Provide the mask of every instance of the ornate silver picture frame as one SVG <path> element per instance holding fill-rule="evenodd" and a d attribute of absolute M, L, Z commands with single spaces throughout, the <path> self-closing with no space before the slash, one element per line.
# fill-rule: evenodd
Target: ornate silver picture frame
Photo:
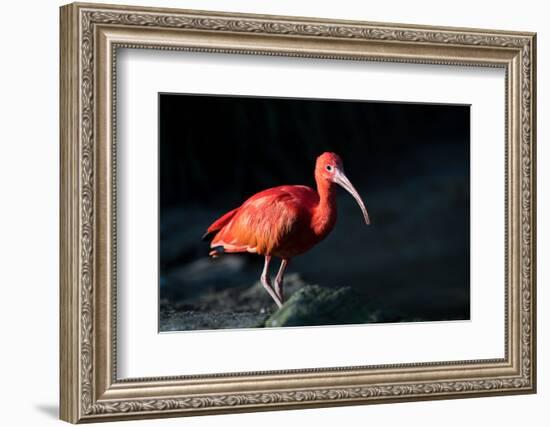
<path fill-rule="evenodd" d="M 534 33 L 392 24 L 150 8 L 76 3 L 61 7 L 60 68 L 61 205 L 60 234 L 60 417 L 70 423 L 283 409 L 530 393 L 536 392 L 536 228 L 535 135 L 536 37 Z M 505 155 L 505 206 L 504 253 L 494 254 L 505 258 L 504 286 L 504 358 L 317 368 L 122 379 L 117 376 L 117 254 L 116 117 L 117 51 L 122 48 L 291 57 L 455 66 L 496 67 L 505 71 L 505 139 L 502 144 Z"/>

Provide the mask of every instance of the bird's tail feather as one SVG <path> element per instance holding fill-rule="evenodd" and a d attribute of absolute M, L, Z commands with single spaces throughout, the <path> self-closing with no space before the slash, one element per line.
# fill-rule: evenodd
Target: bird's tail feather
<path fill-rule="evenodd" d="M 224 244 L 213 243 L 211 247 L 211 251 L 209 253 L 210 257 L 216 258 L 223 254 L 228 253 L 241 253 L 243 252 L 256 253 L 255 249 L 248 246 L 239 246 Z"/>
<path fill-rule="evenodd" d="M 202 237 L 203 241 L 209 240 L 213 235 L 219 231 L 226 225 L 227 225 L 237 212 L 239 207 L 228 212 L 218 219 L 213 223 L 209 226 L 206 232 Z"/>

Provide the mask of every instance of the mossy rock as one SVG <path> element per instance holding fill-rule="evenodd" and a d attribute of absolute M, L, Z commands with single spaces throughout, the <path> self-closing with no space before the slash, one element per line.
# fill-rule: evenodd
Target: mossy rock
<path fill-rule="evenodd" d="M 335 288 L 328 288 L 315 285 L 308 285 L 296 291 L 282 307 L 268 318 L 265 323 L 265 327 L 335 325 L 348 324 L 356 324 L 391 321 L 388 317 L 383 315 L 382 311 L 368 306 L 355 290 L 349 287 Z"/>

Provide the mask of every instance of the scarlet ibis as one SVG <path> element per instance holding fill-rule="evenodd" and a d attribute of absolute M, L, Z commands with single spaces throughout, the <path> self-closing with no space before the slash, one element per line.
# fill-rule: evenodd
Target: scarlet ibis
<path fill-rule="evenodd" d="M 371 223 L 364 203 L 356 190 L 344 173 L 343 162 L 337 154 L 326 151 L 317 158 L 314 173 L 317 191 L 307 186 L 299 185 L 284 185 L 264 190 L 248 198 L 241 206 L 226 213 L 209 226 L 203 238 L 212 237 L 209 256 L 216 257 L 223 253 L 249 252 L 265 256 L 264 267 L 261 276 L 261 284 L 280 308 L 283 303 L 283 281 L 285 271 L 291 258 L 304 253 L 325 238 L 335 225 L 337 217 L 336 198 L 336 184 L 340 185 L 354 197 L 362 211 L 366 225 Z M 278 257 L 282 260 L 272 288 L 269 274 L 269 267 L 272 257 Z"/>

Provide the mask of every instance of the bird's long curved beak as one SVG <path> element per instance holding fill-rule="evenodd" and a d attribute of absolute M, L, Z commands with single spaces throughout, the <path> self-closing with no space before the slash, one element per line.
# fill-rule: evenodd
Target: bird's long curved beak
<path fill-rule="evenodd" d="M 369 225 L 370 221 L 369 216 L 364 203 L 357 191 L 343 172 L 338 169 L 336 169 L 333 180 L 339 185 L 349 192 L 355 199 L 359 205 L 363 213 L 366 224 Z"/>

